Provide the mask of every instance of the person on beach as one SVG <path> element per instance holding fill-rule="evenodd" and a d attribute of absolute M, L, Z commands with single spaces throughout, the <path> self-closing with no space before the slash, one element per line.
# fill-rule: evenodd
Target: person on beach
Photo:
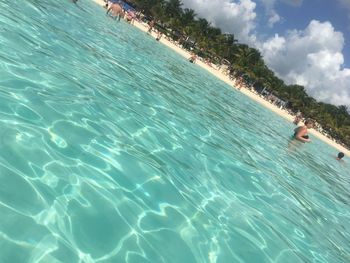
<path fill-rule="evenodd" d="M 124 12 L 120 4 L 116 3 L 112 3 L 109 8 L 108 8 L 106 13 L 107 15 L 111 14 L 111 17 L 115 18 L 113 19 L 118 19 L 119 22 L 121 18 L 122 17 L 124 16 Z"/>
<path fill-rule="evenodd" d="M 189 59 L 188 59 L 190 63 L 194 63 L 193 64 L 196 62 L 197 56 L 197 55 L 193 53 Z"/>
<path fill-rule="evenodd" d="M 163 33 L 159 31 L 158 31 L 156 39 L 158 42 L 162 37 Z"/>
<path fill-rule="evenodd" d="M 339 152 L 336 158 L 338 161 L 343 161 L 342 158 L 346 155 L 342 152 Z"/>
<path fill-rule="evenodd" d="M 302 119 L 301 113 L 300 116 L 298 113 L 295 117 L 295 119 L 293 121 L 294 124 L 296 125 L 300 124 L 299 123 Z"/>
<path fill-rule="evenodd" d="M 241 91 L 242 87 L 244 87 L 244 80 L 242 76 L 238 76 L 236 79 L 235 83 L 235 87 L 236 85 L 239 91 L 240 89 Z"/>
<path fill-rule="evenodd" d="M 126 14 L 126 21 L 131 24 L 134 24 L 135 14 L 133 11 L 129 10 L 128 10 Z"/>
<path fill-rule="evenodd" d="M 154 25 L 155 27 L 155 20 L 151 20 L 148 24 L 149 28 L 147 32 L 148 33 L 150 33 L 151 35 Z"/>
<path fill-rule="evenodd" d="M 208 58 L 207 58 L 203 61 L 210 67 L 212 67 L 211 60 Z"/>
<path fill-rule="evenodd" d="M 294 133 L 293 138 L 304 143 L 307 142 L 311 142 L 311 141 L 308 135 L 308 129 L 312 128 L 313 126 L 313 122 L 311 120 L 307 120 L 305 123 L 305 125 L 297 127 L 294 131 Z"/>

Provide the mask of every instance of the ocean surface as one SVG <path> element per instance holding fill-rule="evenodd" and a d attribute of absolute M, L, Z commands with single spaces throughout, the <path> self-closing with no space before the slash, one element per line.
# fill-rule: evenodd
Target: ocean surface
<path fill-rule="evenodd" d="M 66 0 L 0 1 L 0 263 L 34 262 L 39 263 L 144 262 L 185 263 L 196 262 L 321 263 L 350 262 L 350 190 L 349 157 L 342 163 L 335 160 L 336 150 L 314 138 L 311 144 L 289 144 L 294 126 L 222 82 L 124 21 L 117 22 L 105 16 L 104 10 L 91 1 L 79 1 L 77 6 Z"/>

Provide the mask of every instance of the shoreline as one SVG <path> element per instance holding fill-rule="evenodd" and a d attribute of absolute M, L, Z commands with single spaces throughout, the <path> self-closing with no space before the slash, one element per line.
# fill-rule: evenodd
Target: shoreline
<path fill-rule="evenodd" d="M 267 101 L 251 91 L 245 88 L 238 90 L 233 83 L 235 82 L 218 70 L 211 67 L 198 59 L 197 58 L 196 64 L 206 70 L 217 78 L 224 82 L 233 88 L 239 91 L 253 100 L 287 120 L 291 122 L 294 120 L 294 116 L 291 115 L 286 111 L 279 108 L 275 105 Z M 346 156 L 350 157 L 350 151 L 341 145 L 338 144 L 321 133 L 311 128 L 308 132 L 337 150 L 343 152 Z M 190 53 L 187 51 L 176 45 L 172 42 L 168 40 L 163 36 L 159 41 L 166 46 L 187 59 L 190 57 Z M 133 26 L 144 32 L 147 32 L 148 26 L 135 20 L 134 21 Z M 97 4 L 103 7 L 106 3 L 102 0 L 92 0 Z M 155 38 L 154 31 L 149 35 Z M 337 151 L 333 154 L 336 155 Z"/>

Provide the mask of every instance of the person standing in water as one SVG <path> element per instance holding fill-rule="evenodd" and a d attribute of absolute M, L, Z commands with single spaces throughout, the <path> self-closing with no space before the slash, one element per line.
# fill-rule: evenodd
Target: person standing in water
<path fill-rule="evenodd" d="M 159 41 L 162 37 L 163 33 L 159 31 L 158 30 L 156 40 Z"/>
<path fill-rule="evenodd" d="M 188 60 L 189 62 L 194 63 L 196 62 L 197 56 L 194 52 Z"/>
<path fill-rule="evenodd" d="M 124 17 L 124 13 L 122 8 L 120 4 L 118 3 L 112 3 L 108 9 L 107 10 L 106 14 L 109 15 L 107 14 L 111 13 L 111 16 L 115 19 L 117 18 L 119 22 L 122 16 L 123 17 Z"/>
<path fill-rule="evenodd" d="M 308 129 L 312 128 L 313 126 L 313 122 L 311 120 L 307 120 L 305 123 L 305 125 L 297 127 L 294 131 L 294 133 L 293 138 L 304 143 L 307 142 L 311 142 L 311 141 L 308 135 Z"/>

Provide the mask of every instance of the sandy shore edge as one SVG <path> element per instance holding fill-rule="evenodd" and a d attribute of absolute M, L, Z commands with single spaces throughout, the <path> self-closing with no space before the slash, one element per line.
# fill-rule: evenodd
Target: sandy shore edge
<path fill-rule="evenodd" d="M 256 94 L 247 89 L 242 88 L 240 91 L 241 92 L 255 101 L 284 118 L 292 122 L 295 118 L 284 110 L 282 110 L 273 104 L 270 103 Z M 219 79 L 223 81 L 229 85 L 234 89 L 234 82 L 227 76 L 215 69 L 206 64 L 201 61 L 197 60 L 196 64 L 200 66 L 212 74 Z M 338 144 L 324 135 L 317 131 L 310 128 L 309 133 L 315 135 L 315 136 L 336 149 L 343 152 L 348 156 L 350 156 L 350 150 L 348 150 L 344 147 Z M 163 37 L 160 41 L 162 43 L 176 52 L 186 58 L 190 58 L 190 53 L 183 49 L 177 46 Z M 135 21 L 133 25 L 142 31 L 147 32 L 148 28 L 145 24 Z M 91 0 L 101 6 L 104 6 L 105 4 L 103 0 Z M 155 33 L 152 33 L 152 36 L 155 37 Z"/>

